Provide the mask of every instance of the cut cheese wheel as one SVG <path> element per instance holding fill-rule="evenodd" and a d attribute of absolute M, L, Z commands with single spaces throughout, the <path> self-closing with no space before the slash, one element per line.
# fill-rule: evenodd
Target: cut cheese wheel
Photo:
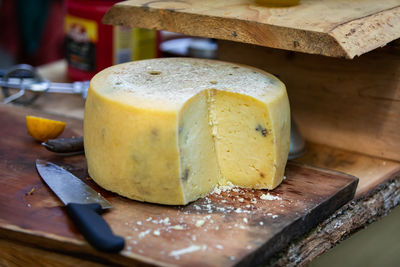
<path fill-rule="evenodd" d="M 85 107 L 84 130 L 85 151 L 90 176 L 102 187 L 132 199 L 163 204 L 186 204 L 210 193 L 215 186 L 231 184 L 241 187 L 263 189 L 273 189 L 281 183 L 283 177 L 289 149 L 290 119 L 289 102 L 284 84 L 275 77 L 263 71 L 250 67 L 212 60 L 181 58 L 166 58 L 137 61 L 110 67 L 97 74 L 91 81 Z"/>

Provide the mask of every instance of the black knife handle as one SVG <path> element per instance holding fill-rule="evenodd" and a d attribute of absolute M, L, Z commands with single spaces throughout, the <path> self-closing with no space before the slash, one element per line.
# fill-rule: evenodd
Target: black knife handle
<path fill-rule="evenodd" d="M 41 144 L 48 150 L 52 152 L 61 153 L 83 152 L 84 150 L 83 136 L 78 137 L 68 138 L 63 138 L 51 139 Z"/>
<path fill-rule="evenodd" d="M 86 239 L 92 246 L 101 251 L 108 252 L 118 252 L 123 249 L 124 245 L 124 240 L 122 237 L 114 235 L 111 229 L 107 223 L 100 215 L 102 211 L 101 205 L 97 203 L 87 204 L 70 203 L 66 205 L 67 212 L 76 225 L 79 230 Z"/>

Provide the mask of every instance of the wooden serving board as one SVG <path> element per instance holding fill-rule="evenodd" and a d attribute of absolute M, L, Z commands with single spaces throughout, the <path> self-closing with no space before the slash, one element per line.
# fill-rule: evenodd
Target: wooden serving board
<path fill-rule="evenodd" d="M 124 265 L 144 264 L 170 266 L 180 265 L 193 266 L 214 266 L 253 265 L 263 261 L 287 245 L 289 241 L 305 233 L 344 204 L 353 198 L 358 179 L 345 174 L 292 163 L 287 164 L 285 181 L 275 191 L 235 189 L 210 195 L 186 206 L 168 206 L 143 203 L 124 198 L 101 189 L 88 177 L 84 155 L 66 157 L 53 154 L 46 150 L 26 133 L 25 124 L 25 115 L 32 114 L 32 110 L 2 105 L 0 111 L 0 177 L 0 237 L 59 253 L 107 264 L 116 263 Z M 60 165 L 70 171 L 93 187 L 113 204 L 114 208 L 103 215 L 115 233 L 124 237 L 126 241 L 125 249 L 119 254 L 109 254 L 97 252 L 87 244 L 68 218 L 60 201 L 44 183 L 36 172 L 34 161 L 38 158 L 48 160 Z M 73 126 L 79 128 L 79 121 L 60 118 L 68 122 L 64 136 L 74 136 Z"/>

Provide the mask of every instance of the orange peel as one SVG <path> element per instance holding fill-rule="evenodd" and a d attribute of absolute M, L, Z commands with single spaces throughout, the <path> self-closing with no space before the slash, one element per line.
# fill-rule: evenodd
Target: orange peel
<path fill-rule="evenodd" d="M 35 140 L 43 142 L 47 141 L 47 140 L 56 138 L 63 132 L 66 125 L 66 123 L 61 121 L 53 120 L 45 118 L 32 116 L 26 116 L 26 123 L 28 131 L 28 132 Z"/>

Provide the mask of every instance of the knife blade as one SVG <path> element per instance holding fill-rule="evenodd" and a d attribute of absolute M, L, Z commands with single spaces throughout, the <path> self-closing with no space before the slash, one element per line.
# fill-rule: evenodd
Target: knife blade
<path fill-rule="evenodd" d="M 101 251 L 108 252 L 118 252 L 124 248 L 124 238 L 114 235 L 111 229 L 105 220 L 101 217 L 101 213 L 108 209 L 112 208 L 111 204 L 97 192 L 78 178 L 66 170 L 55 164 L 44 160 L 36 159 L 36 165 L 37 171 L 45 182 L 65 205 L 68 214 L 84 237 L 92 246 Z"/>

